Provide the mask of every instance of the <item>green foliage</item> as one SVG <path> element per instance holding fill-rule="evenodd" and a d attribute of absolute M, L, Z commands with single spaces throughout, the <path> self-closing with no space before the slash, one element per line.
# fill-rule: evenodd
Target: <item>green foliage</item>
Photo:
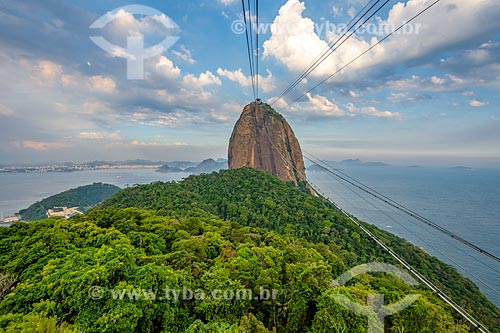
<path fill-rule="evenodd" d="M 20 332 L 27 333 L 72 333 L 74 332 L 68 324 L 64 323 L 58 325 L 56 318 L 52 318 L 42 317 L 38 315 L 14 315 L 11 314 L 0 316 L 0 333 L 16 333 Z"/>
<path fill-rule="evenodd" d="M 360 304 L 366 304 L 367 295 L 373 293 L 383 294 L 388 303 L 393 303 L 412 293 L 423 295 L 419 301 L 404 311 L 386 319 L 387 332 L 468 332 L 468 327 L 463 325 L 450 308 L 426 290 L 413 289 L 391 275 L 365 275 L 352 279 L 346 286 L 333 289 L 330 282 L 356 263 L 364 260 L 387 259 L 381 251 L 361 234 L 333 205 L 261 172 L 244 169 L 188 178 L 182 183 L 159 183 L 127 189 L 86 214 L 69 220 L 49 219 L 0 229 L 0 276 L 15 277 L 0 303 L 0 332 L 169 332 L 287 333 L 298 332 L 366 332 L 367 319 L 343 308 L 331 296 L 343 294 Z M 401 240 L 372 228 L 388 243 L 428 270 L 443 269 L 432 277 L 439 280 L 442 273 L 458 281 L 452 282 L 461 289 L 469 283 L 453 270 Z M 480 297 L 463 292 L 470 301 L 480 303 L 492 326 L 497 314 L 492 306 Z M 214 292 L 221 297 L 220 291 L 229 291 L 229 298 L 212 297 Z"/>
<path fill-rule="evenodd" d="M 120 188 L 113 185 L 98 183 L 93 183 L 95 184 L 80 187 L 66 191 L 42 200 L 19 212 L 22 218 L 26 221 L 31 221 L 40 220 L 46 218 L 46 213 L 48 209 L 65 206 L 70 207 L 80 207 L 84 211 L 109 198 L 120 190 Z"/>
<path fill-rule="evenodd" d="M 58 219 L 39 221 L 3 229 L 0 235 L 0 264 L 5 273 L 19 276 L 19 282 L 13 286 L 0 303 L 0 312 L 13 314 L 0 320 L 0 327 L 8 332 L 18 328 L 36 333 L 65 328 L 57 323 L 71 324 L 75 331 L 94 332 L 271 332 L 321 332 L 332 311 L 339 317 L 345 314 L 348 327 L 362 327 L 363 321 L 335 305 L 329 309 L 322 300 L 331 289 L 330 281 L 347 268 L 331 246 L 311 243 L 291 236 L 283 236 L 268 230 L 241 226 L 234 223 L 208 218 L 175 218 L 158 216 L 154 213 L 133 208 L 123 209 L 109 208 L 92 212 L 69 221 Z M 438 300 L 431 296 L 425 305 L 437 314 L 423 316 L 435 328 L 442 322 L 453 328 L 454 319 Z M 401 291 L 401 285 L 384 278 L 368 278 L 361 286 L 383 285 L 388 296 Z M 395 324 L 409 326 L 416 316 L 409 315 L 396 318 Z M 96 285 L 102 290 L 102 298 L 92 299 L 88 294 Z M 184 293 L 190 297 L 173 298 L 173 291 Z M 229 290 L 229 298 L 211 297 Z M 405 293 L 412 291 L 403 284 Z"/>
<path fill-rule="evenodd" d="M 337 256 L 341 258 L 349 267 L 377 260 L 395 264 L 392 258 L 369 238 L 333 205 L 322 198 L 310 195 L 304 186 L 301 191 L 291 184 L 287 184 L 268 174 L 255 169 L 244 168 L 197 176 L 192 176 L 179 183 L 158 183 L 126 189 L 103 203 L 100 207 L 138 207 L 155 211 L 161 215 L 181 217 L 192 216 L 217 217 L 224 220 L 233 221 L 246 226 L 265 228 L 286 235 L 300 237 L 312 242 L 327 244 Z M 474 313 L 476 317 L 491 327 L 500 326 L 500 310 L 491 303 L 470 280 L 463 277 L 453 268 L 403 240 L 371 225 L 364 225 L 450 296 L 459 304 Z"/>

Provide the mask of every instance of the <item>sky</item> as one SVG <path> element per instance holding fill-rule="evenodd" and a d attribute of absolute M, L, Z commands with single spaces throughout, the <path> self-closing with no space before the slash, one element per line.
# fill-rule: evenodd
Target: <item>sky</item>
<path fill-rule="evenodd" d="M 243 13 L 240 0 L 155 1 L 81 0 L 68 1 L 54 0 L 0 0 L 0 164 L 104 160 L 146 159 L 168 161 L 226 157 L 229 137 L 242 110 L 253 98 L 245 35 L 240 32 Z M 280 0 L 260 2 L 258 53 L 260 57 L 260 97 L 287 118 L 305 151 L 331 161 L 353 158 L 405 165 L 433 165 L 500 166 L 500 2 L 496 0 L 443 0 L 412 22 L 406 30 L 391 37 L 308 94 L 304 93 L 385 37 L 388 32 L 405 22 L 432 2 L 427 0 L 390 1 L 357 33 L 340 46 L 335 52 L 283 99 L 277 98 L 322 51 L 341 34 L 343 28 L 369 0 L 312 1 Z M 142 36 L 145 46 L 156 54 L 143 61 L 144 79 L 129 79 L 126 49 L 130 40 Z M 89 38 L 100 35 L 115 47 L 105 51 Z M 133 14 L 133 4 L 154 8 L 154 15 Z M 109 21 L 104 27 L 89 27 L 102 16 Z M 158 47 L 166 36 L 176 37 L 173 45 Z M 249 20 L 255 19 L 251 13 L 245 13 Z"/>

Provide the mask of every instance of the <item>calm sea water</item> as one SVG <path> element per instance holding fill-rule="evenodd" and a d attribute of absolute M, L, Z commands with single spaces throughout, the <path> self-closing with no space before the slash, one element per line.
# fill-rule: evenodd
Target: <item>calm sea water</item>
<path fill-rule="evenodd" d="M 416 211 L 444 227 L 495 254 L 500 256 L 500 170 L 460 170 L 425 168 L 383 167 L 352 167 L 343 171 L 380 192 Z M 473 251 L 450 238 L 399 213 L 370 197 L 353 191 L 324 172 L 310 172 L 307 177 L 340 206 L 359 218 L 406 239 L 416 245 L 423 248 L 429 253 L 454 266 L 464 275 L 472 279 L 494 303 L 500 307 L 500 264 Z M 152 170 L 101 170 L 97 171 L 66 173 L 27 174 L 0 174 L 0 210 L 5 216 L 16 212 L 43 198 L 59 193 L 68 189 L 97 182 L 113 184 L 123 188 L 130 185 L 162 181 L 180 180 L 189 174 L 165 174 L 157 173 Z"/>
<path fill-rule="evenodd" d="M 381 193 L 415 211 L 443 227 L 454 232 L 473 243 L 498 256 L 500 255 L 500 170 L 473 170 L 426 168 L 386 167 L 351 167 L 342 171 Z M 455 267 L 465 276 L 474 281 L 487 297 L 500 307 L 500 264 L 472 250 L 451 238 L 397 211 L 367 194 L 361 194 L 325 172 L 310 172 L 307 177 L 341 207 L 360 219 L 376 225 L 380 228 L 397 235 L 424 249 L 430 254 Z"/>
<path fill-rule="evenodd" d="M 122 188 L 136 184 L 144 184 L 156 181 L 165 181 L 180 180 L 190 175 L 186 173 L 174 173 L 170 174 L 158 173 L 153 170 L 143 169 L 122 169 L 118 170 L 112 169 L 110 170 L 86 171 L 66 173 L 0 173 L 0 210 L 5 216 L 13 214 L 37 201 L 42 199 L 75 187 L 92 184 L 94 182 L 101 182 L 118 186 Z"/>

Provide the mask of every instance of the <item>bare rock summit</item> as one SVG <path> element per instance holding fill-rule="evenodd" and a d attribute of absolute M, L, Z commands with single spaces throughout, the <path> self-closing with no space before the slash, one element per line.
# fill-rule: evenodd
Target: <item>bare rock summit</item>
<path fill-rule="evenodd" d="M 299 142 L 290 126 L 283 116 L 274 110 L 270 105 L 259 102 L 253 102 L 245 107 L 241 115 L 234 128 L 229 145 L 229 169 L 235 169 L 245 167 L 250 167 L 266 171 L 285 181 L 289 181 L 293 182 L 297 185 L 301 182 L 306 180 L 304 163 L 302 153 Z"/>

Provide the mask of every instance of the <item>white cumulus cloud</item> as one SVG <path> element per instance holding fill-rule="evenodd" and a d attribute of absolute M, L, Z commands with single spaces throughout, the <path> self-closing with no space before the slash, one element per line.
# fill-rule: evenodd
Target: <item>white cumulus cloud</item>
<path fill-rule="evenodd" d="M 252 82 L 252 76 L 246 76 L 243 72 L 241 68 L 235 71 L 231 71 L 226 69 L 218 68 L 217 73 L 220 77 L 223 77 L 231 81 L 238 83 L 242 87 L 247 88 L 251 86 Z M 259 89 L 267 93 L 273 91 L 276 87 L 276 83 L 272 73 L 270 70 L 267 70 L 267 76 L 258 75 L 259 81 Z"/>
<path fill-rule="evenodd" d="M 469 101 L 469 105 L 472 107 L 483 107 L 489 104 L 486 102 L 480 101 L 476 99 L 473 99 Z"/>
<path fill-rule="evenodd" d="M 276 97 L 269 99 L 269 103 L 271 103 L 279 109 L 287 110 L 297 115 L 305 116 L 309 116 L 313 118 L 329 118 L 350 117 L 354 117 L 362 115 L 371 117 L 401 120 L 403 116 L 399 113 L 385 110 L 380 110 L 373 106 L 357 106 L 352 103 L 348 103 L 345 105 L 340 105 L 326 97 L 318 94 L 314 95 L 309 93 L 306 94 L 307 100 L 301 101 L 290 105 L 283 99 L 279 99 Z"/>
<path fill-rule="evenodd" d="M 219 77 L 218 77 L 211 72 L 209 71 L 204 72 L 206 73 L 202 73 L 197 77 L 191 74 L 184 76 L 183 81 L 186 86 L 193 88 L 200 88 L 211 85 L 221 85 L 222 83 Z"/>
<path fill-rule="evenodd" d="M 222 4 L 227 6 L 228 5 L 230 5 L 236 3 L 237 0 L 217 0 Z"/>
<path fill-rule="evenodd" d="M 500 22 L 497 18 L 500 14 L 500 7 L 497 0 L 472 1 L 468 0 L 443 0 L 419 17 L 414 23 L 414 33 L 396 34 L 388 40 L 375 48 L 348 67 L 336 80 L 347 79 L 360 69 L 366 69 L 376 65 L 392 66 L 416 59 L 422 58 L 434 52 L 460 43 L 500 28 Z M 326 38 L 321 38 L 315 30 L 315 22 L 311 19 L 302 15 L 306 8 L 305 3 L 298 0 L 288 0 L 281 8 L 271 27 L 271 36 L 264 44 L 264 57 L 272 57 L 294 72 L 302 72 L 327 46 L 327 41 L 336 39 L 337 36 L 331 34 Z M 328 74 L 332 74 L 374 44 L 379 41 L 380 36 L 373 36 L 368 40 L 363 36 L 354 36 L 348 40 L 312 73 L 312 77 L 324 77 Z M 386 19 L 378 19 L 376 23 L 381 26 L 399 26 L 421 11 L 431 3 L 429 0 L 410 0 L 405 3 L 399 2 L 390 9 Z M 485 56 L 484 52 L 477 52 L 470 55 L 475 59 L 481 59 Z"/>
<path fill-rule="evenodd" d="M 158 73 L 162 76 L 168 79 L 175 79 L 181 76 L 181 72 L 180 68 L 174 65 L 172 61 L 164 56 L 160 56 L 157 63 L 155 64 L 155 68 Z"/>

